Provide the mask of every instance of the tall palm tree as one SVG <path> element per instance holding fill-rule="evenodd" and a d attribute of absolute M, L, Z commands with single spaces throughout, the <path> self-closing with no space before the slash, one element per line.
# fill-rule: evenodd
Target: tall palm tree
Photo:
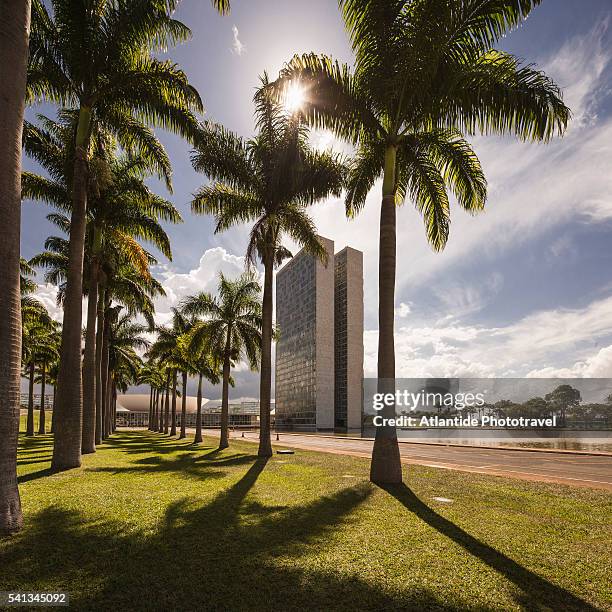
<path fill-rule="evenodd" d="M 37 362 L 41 356 L 39 350 L 44 349 L 49 331 L 48 325 L 51 321 L 45 311 L 38 316 L 24 318 L 22 328 L 22 361 L 24 369 L 24 374 L 28 379 L 28 404 L 26 426 L 26 436 L 33 436 L 35 433 L 34 420 L 34 388 Z M 41 311 L 45 307 L 41 305 Z"/>
<path fill-rule="evenodd" d="M 177 371 L 183 366 L 182 359 L 181 338 L 186 330 L 185 318 L 177 308 L 172 309 L 173 317 L 171 326 L 160 326 L 156 329 L 157 337 L 146 357 L 162 361 L 166 367 L 167 381 L 166 410 L 170 409 L 169 390 L 172 389 L 171 413 L 166 412 L 163 432 L 168 433 L 168 426 L 171 437 L 176 435 L 176 399 Z M 168 417 L 172 418 L 169 426 Z"/>
<path fill-rule="evenodd" d="M 229 389 L 232 366 L 244 357 L 253 371 L 258 367 L 261 353 L 262 331 L 262 321 L 260 297 L 261 288 L 252 273 L 245 273 L 235 280 L 229 280 L 221 273 L 219 277 L 219 286 L 218 297 L 214 297 L 207 293 L 202 293 L 184 299 L 181 305 L 183 312 L 189 316 L 201 316 L 205 319 L 195 322 L 190 333 L 189 348 L 197 354 L 209 352 L 222 355 L 222 405 L 219 449 L 223 449 L 229 447 Z"/>
<path fill-rule="evenodd" d="M 193 111 L 202 111 L 201 99 L 181 70 L 170 62 L 157 59 L 153 52 L 189 38 L 190 29 L 170 16 L 178 2 L 170 0 L 154 0 L 118 3 L 108 0 L 51 0 L 52 14 L 40 0 L 34 0 L 32 8 L 32 29 L 28 75 L 28 99 L 54 102 L 77 109 L 78 118 L 74 138 L 74 158 L 70 184 L 72 200 L 69 253 L 58 391 L 56 428 L 52 464 L 52 469 L 59 470 L 80 466 L 81 460 L 82 422 L 81 347 L 81 309 L 88 181 L 92 128 L 95 123 L 103 124 L 130 151 L 136 142 L 142 149 L 151 137 L 150 130 L 133 129 L 143 123 L 165 127 L 185 137 L 193 136 L 197 124 Z M 165 164 L 157 169 L 169 185 L 170 164 Z"/>
<path fill-rule="evenodd" d="M 47 382 L 47 366 L 59 357 L 59 335 L 57 322 L 50 318 L 46 312 L 36 320 L 26 317 L 23 322 L 22 359 L 29 381 L 28 406 L 28 413 L 26 431 L 27 436 L 34 436 L 34 383 L 39 382 L 41 386 L 41 398 L 38 428 L 38 434 L 45 434 L 45 389 Z M 36 376 L 38 372 L 38 380 Z"/>
<path fill-rule="evenodd" d="M 189 334 L 195 322 L 193 317 L 187 316 L 179 310 L 175 309 L 173 317 L 173 331 L 176 339 L 176 343 L 173 360 L 176 366 L 181 373 L 182 382 L 181 393 L 181 422 L 179 439 L 184 439 L 186 436 L 187 383 L 189 374 L 195 373 L 189 353 L 185 348 L 183 338 Z M 174 407 L 173 409 L 173 420 L 175 420 Z"/>
<path fill-rule="evenodd" d="M 181 401 L 181 426 L 179 439 L 186 438 L 186 412 L 188 375 L 195 372 L 186 345 L 185 338 L 190 332 L 194 323 L 193 317 L 187 315 L 177 308 L 172 308 L 172 325 L 168 327 L 161 326 L 157 328 L 158 338 L 148 353 L 148 357 L 163 361 L 166 367 L 172 369 L 172 395 L 171 428 L 170 435 L 176 435 L 176 418 L 177 372 L 181 373 L 182 382 Z"/>
<path fill-rule="evenodd" d="M 46 401 L 45 394 L 51 368 L 56 364 L 59 357 L 59 350 L 61 339 L 61 333 L 58 322 L 53 321 L 50 329 L 37 351 L 39 363 L 39 371 L 37 381 L 40 385 L 39 427 L 38 434 L 42 435 L 46 433 Z"/>
<path fill-rule="evenodd" d="M 136 322 L 133 314 L 128 311 L 122 313 L 122 307 L 116 307 L 114 315 L 111 319 L 109 339 L 109 353 L 108 366 L 109 370 L 107 404 L 106 408 L 107 422 L 107 427 L 109 435 L 115 430 L 117 389 L 125 391 L 129 385 L 137 382 L 142 365 L 142 360 L 138 352 L 148 349 L 150 345 L 144 334 L 150 330 L 149 326 Z"/>
<path fill-rule="evenodd" d="M 16 459 L 20 412 L 21 344 L 21 324 L 19 272 L 21 200 L 20 187 L 22 126 L 23 121 L 30 22 L 30 0 L 0 0 L 0 81 L 3 90 L 0 96 L 0 217 L 2 221 L 0 232 L 0 294 L 2 298 L 0 308 L 0 535 L 10 534 L 19 530 L 23 523 L 16 471 Z"/>
<path fill-rule="evenodd" d="M 290 252 L 281 244 L 285 234 L 311 254 L 327 262 L 326 251 L 318 239 L 314 223 L 306 211 L 308 206 L 330 195 L 339 196 L 343 185 L 343 166 L 337 155 L 311 150 L 308 145 L 308 132 L 296 117 L 286 111 L 283 104 L 270 95 L 268 77 L 264 75 L 261 89 L 256 93 L 258 135 L 247 141 L 211 122 L 204 123 L 192 159 L 194 167 L 216 181 L 199 189 L 192 202 L 192 209 L 195 213 L 216 215 L 216 233 L 237 224 L 248 222 L 253 224 L 247 252 L 247 262 L 253 266 L 258 256 L 264 266 L 262 350 L 260 380 L 260 429 L 259 456 L 272 456 L 270 434 L 271 362 L 273 327 L 273 270 Z"/>
<path fill-rule="evenodd" d="M 159 364 L 155 360 L 149 359 L 140 370 L 138 377 L 138 385 L 148 385 L 150 390 L 149 407 L 149 416 L 148 429 L 151 431 L 157 431 L 157 412 L 159 392 L 163 385 L 163 378 Z"/>
<path fill-rule="evenodd" d="M 192 360 L 192 367 L 194 372 L 198 377 L 196 419 L 196 429 L 193 442 L 197 444 L 202 442 L 202 406 L 203 392 L 202 388 L 203 380 L 207 381 L 213 385 L 219 384 L 222 379 L 222 366 L 220 357 L 210 353 L 202 352 L 200 355 Z M 230 378 L 230 384 L 234 383 Z"/>
<path fill-rule="evenodd" d="M 329 129 L 358 148 L 349 174 L 346 202 L 347 216 L 357 215 L 376 180 L 382 176 L 382 202 L 380 214 L 378 379 L 381 393 L 395 390 L 394 311 L 396 264 L 396 208 L 407 194 L 423 217 L 428 240 L 435 250 L 443 250 L 448 237 L 450 218 L 448 190 L 453 192 L 460 206 L 472 214 L 482 209 L 486 198 L 486 183 L 476 155 L 461 133 L 511 133 L 525 140 L 546 140 L 564 131 L 570 115 L 557 86 L 544 74 L 507 53 L 492 48 L 504 34 L 520 24 L 541 0 L 338 0 L 355 54 L 354 70 L 325 56 L 310 54 L 295 57 L 285 66 L 275 87 L 277 96 L 291 83 L 304 91 L 303 117 L 310 125 Z M 402 475 L 395 427 L 379 427 L 376 432 L 370 479 L 380 483 L 401 483 Z M 394 404 L 382 411 L 385 418 L 395 416 Z"/>
<path fill-rule="evenodd" d="M 22 334 L 21 341 L 22 353 L 21 360 L 24 367 L 24 375 L 29 379 L 28 392 L 28 406 L 26 428 L 26 436 L 34 436 L 34 388 L 36 373 L 36 367 L 42 362 L 51 361 L 55 355 L 54 337 L 57 327 L 56 322 L 52 320 L 45 306 L 31 294 L 38 288 L 36 284 L 31 278 L 35 273 L 30 263 L 20 258 L 20 283 Z"/>

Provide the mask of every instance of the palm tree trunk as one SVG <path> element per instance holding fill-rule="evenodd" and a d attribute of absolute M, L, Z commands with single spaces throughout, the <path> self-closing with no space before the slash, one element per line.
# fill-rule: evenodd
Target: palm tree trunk
<path fill-rule="evenodd" d="M 83 364 L 83 416 L 82 439 L 82 454 L 94 453 L 96 449 L 95 433 L 96 425 L 96 324 L 98 300 L 98 286 L 97 263 L 91 263 L 87 315 L 87 320 Z"/>
<path fill-rule="evenodd" d="M 170 406 L 170 393 L 171 377 L 171 373 L 169 373 L 167 382 L 165 403 L 164 412 L 164 422 L 163 433 L 168 435 L 169 431 Z"/>
<path fill-rule="evenodd" d="M 162 413 L 164 406 L 164 392 L 163 388 L 157 390 L 157 415 L 155 418 L 156 431 L 161 431 Z"/>
<path fill-rule="evenodd" d="M 165 386 L 159 391 L 160 397 L 159 415 L 158 420 L 158 427 L 157 429 L 158 433 L 163 433 L 164 414 L 165 398 Z"/>
<path fill-rule="evenodd" d="M 383 185 L 383 195 L 380 219 L 379 291 L 379 334 L 378 357 L 378 393 L 395 393 L 394 313 L 395 280 L 396 274 L 396 223 L 395 184 L 396 146 L 390 145 L 386 149 Z M 376 427 L 370 474 L 370 481 L 381 484 L 397 484 L 402 482 L 402 472 L 396 428 L 391 426 Z M 381 414 L 384 419 L 395 417 L 395 404 L 383 408 Z"/>
<path fill-rule="evenodd" d="M 159 404 L 159 389 L 154 387 L 154 392 L 153 415 L 153 420 L 151 428 L 151 431 L 155 432 L 158 428 Z"/>
<path fill-rule="evenodd" d="M 102 374 L 102 351 L 105 315 L 105 289 L 100 285 L 97 306 L 97 323 L 95 353 L 95 371 L 96 409 L 95 444 L 98 445 L 102 443 L 103 431 L 103 386 L 101 374 Z"/>
<path fill-rule="evenodd" d="M 35 369 L 35 365 L 33 361 L 31 361 L 28 367 L 29 373 L 28 405 L 27 415 L 26 436 L 34 436 L 34 389 Z"/>
<path fill-rule="evenodd" d="M 176 396 L 177 376 L 177 372 L 175 369 L 173 373 L 172 384 L 172 403 L 171 428 L 170 435 L 175 437 L 176 433 Z"/>
<path fill-rule="evenodd" d="M 179 439 L 186 438 L 186 414 L 187 392 L 187 373 L 182 371 L 182 396 L 181 419 L 181 429 Z"/>
<path fill-rule="evenodd" d="M 117 422 L 116 416 L 117 410 L 117 387 L 115 382 L 113 380 L 112 389 L 112 395 L 111 418 L 111 432 L 114 433 L 116 432 Z"/>
<path fill-rule="evenodd" d="M 221 426 L 220 431 L 220 438 L 219 449 L 224 449 L 229 447 L 229 390 L 230 368 L 231 331 L 228 325 L 228 329 L 226 343 L 224 354 L 223 371 L 222 394 Z"/>
<path fill-rule="evenodd" d="M 198 382 L 197 397 L 196 429 L 194 440 L 194 443 L 201 443 L 203 439 L 202 438 L 202 414 L 201 410 L 202 402 L 202 374 L 199 374 Z"/>
<path fill-rule="evenodd" d="M 164 412 L 165 393 L 165 389 L 163 388 L 159 390 L 160 399 L 161 397 L 159 408 L 159 414 L 157 424 L 157 432 L 162 434 L 163 430 Z"/>
<path fill-rule="evenodd" d="M 164 414 L 165 402 L 165 387 L 160 390 L 161 399 L 159 416 L 158 423 L 158 427 L 157 431 L 160 433 L 163 433 Z"/>
<path fill-rule="evenodd" d="M 70 229 L 68 266 L 65 290 L 63 322 L 58 379 L 57 417 L 52 460 L 52 469 L 56 471 L 79 467 L 81 463 L 82 423 L 82 399 L 81 343 L 83 280 L 83 268 L 86 222 L 88 174 L 88 146 L 91 118 L 91 109 L 83 105 L 80 109 L 75 145 L 72 194 L 72 211 Z"/>
<path fill-rule="evenodd" d="M 50 433 L 53 433 L 54 431 L 55 414 L 56 392 L 57 386 L 55 383 L 53 386 L 52 413 L 51 420 L 51 426 Z"/>
<path fill-rule="evenodd" d="M 258 457 L 272 457 L 272 449 L 270 432 L 271 371 L 272 329 L 273 325 L 272 320 L 273 262 L 271 253 L 267 252 L 264 263 L 264 281 L 262 311 L 262 345 L 260 379 L 260 429 Z"/>
<path fill-rule="evenodd" d="M 153 415 L 153 407 L 154 393 L 153 388 L 151 385 L 150 387 L 149 402 L 148 421 L 148 425 L 147 429 L 150 430 L 152 429 Z"/>
<path fill-rule="evenodd" d="M 107 394 L 106 417 L 106 425 L 107 439 L 112 433 L 112 418 L 113 396 L 113 383 L 112 374 L 110 369 L 107 380 Z"/>
<path fill-rule="evenodd" d="M 43 361 L 41 364 L 41 398 L 39 414 L 39 425 L 38 434 L 43 436 L 46 432 L 46 425 L 45 402 L 46 374 L 46 363 Z"/>
<path fill-rule="evenodd" d="M 109 351 L 110 329 L 110 322 L 108 314 L 109 301 L 107 297 L 105 301 L 104 325 L 102 342 L 101 361 L 102 411 L 102 441 L 108 437 L 108 408 L 110 403 L 109 398 Z"/>
<path fill-rule="evenodd" d="M 19 531 L 23 523 L 16 471 L 16 461 L 20 416 L 21 357 L 21 320 L 19 266 L 20 246 L 22 128 L 25 102 L 26 75 L 30 21 L 30 0 L 3 0 L 1 4 L 0 35 L 0 80 L 2 91 L 0 98 L 0 218 L 2 222 L 0 229 L 0 344 L 0 536 Z"/>

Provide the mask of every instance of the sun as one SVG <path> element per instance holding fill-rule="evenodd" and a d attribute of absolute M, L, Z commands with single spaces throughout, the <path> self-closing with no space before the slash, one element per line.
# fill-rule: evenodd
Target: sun
<path fill-rule="evenodd" d="M 284 108 L 290 113 L 294 113 L 301 109 L 305 101 L 305 92 L 303 87 L 298 82 L 291 82 L 286 88 L 284 98 Z"/>

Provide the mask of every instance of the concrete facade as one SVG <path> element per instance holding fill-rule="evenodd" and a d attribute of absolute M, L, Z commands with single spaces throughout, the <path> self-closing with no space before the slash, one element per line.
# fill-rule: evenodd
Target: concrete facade
<path fill-rule="evenodd" d="M 280 335 L 276 345 L 276 422 L 279 429 L 302 431 L 360 429 L 362 416 L 363 337 L 363 272 L 362 253 L 348 247 L 334 257 L 334 241 L 320 238 L 328 254 L 327 265 L 301 251 L 279 271 L 276 277 L 276 319 Z"/>

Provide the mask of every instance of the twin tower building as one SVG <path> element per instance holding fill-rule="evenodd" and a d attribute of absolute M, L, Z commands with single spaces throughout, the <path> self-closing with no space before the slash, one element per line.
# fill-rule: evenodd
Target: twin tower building
<path fill-rule="evenodd" d="M 276 278 L 276 319 L 279 335 L 276 345 L 276 368 L 275 387 L 276 427 L 280 430 L 311 431 L 355 431 L 361 429 L 363 408 L 363 330 L 364 324 L 363 301 L 363 253 L 348 246 L 334 255 L 334 242 L 325 238 L 320 239 L 328 255 L 327 265 L 302 250 L 278 272 Z"/>

